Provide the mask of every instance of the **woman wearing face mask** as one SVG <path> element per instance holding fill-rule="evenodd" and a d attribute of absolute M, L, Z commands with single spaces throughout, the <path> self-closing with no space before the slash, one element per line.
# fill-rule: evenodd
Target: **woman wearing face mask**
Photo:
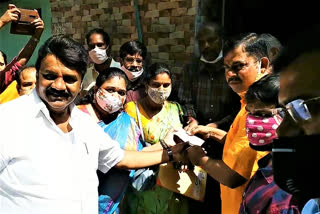
<path fill-rule="evenodd" d="M 158 150 L 162 150 L 162 147 L 157 145 L 146 148 L 142 148 L 144 144 L 140 139 L 140 131 L 134 119 L 125 112 L 123 110 L 123 105 L 126 98 L 126 92 L 128 81 L 126 76 L 123 71 L 117 68 L 109 68 L 102 72 L 98 75 L 95 86 L 90 90 L 88 95 L 82 99 L 77 107 L 84 112 L 90 115 L 104 130 L 113 139 L 119 142 L 121 148 L 127 150 L 147 150 L 151 151 Z M 119 209 L 119 204 L 125 193 L 128 185 L 134 174 L 134 170 L 129 171 L 112 168 L 106 175 L 97 170 L 97 172 L 99 179 L 99 213 L 110 214 Z M 169 145 L 171 143 L 166 141 Z"/>
<path fill-rule="evenodd" d="M 182 115 L 181 107 L 178 103 L 167 101 L 168 98 L 171 92 L 172 83 L 170 71 L 166 64 L 158 63 L 153 63 L 146 71 L 144 80 L 147 96 L 137 101 L 128 102 L 125 106 L 125 111 L 136 120 L 137 124 L 142 128 L 142 135 L 146 143 L 157 146 L 158 145 L 161 147 L 159 140 L 163 139 L 172 128 L 177 129 L 182 127 L 181 117 Z M 172 213 L 176 214 L 183 213 L 187 213 L 187 202 L 184 196 L 176 194 L 168 190 L 156 185 L 154 185 L 150 190 L 140 191 L 142 192 L 133 191 L 127 194 L 126 211 L 125 213 Z"/>
<path fill-rule="evenodd" d="M 243 194 L 243 198 L 239 212 L 240 213 L 300 213 L 299 205 L 293 196 L 279 188 L 275 183 L 273 179 L 272 164 L 272 154 L 271 152 L 273 139 L 277 138 L 276 130 L 282 120 L 281 116 L 279 115 L 278 102 L 278 96 L 280 84 L 279 81 L 279 75 L 272 74 L 264 77 L 250 86 L 245 96 L 246 102 L 247 102 L 246 109 L 248 113 L 246 124 L 247 134 L 251 148 L 257 151 L 271 151 L 269 153 L 258 161 L 259 169 L 249 181 Z"/>
<path fill-rule="evenodd" d="M 133 118 L 123 111 L 122 110 L 124 102 L 126 98 L 126 90 L 128 81 L 125 74 L 119 68 L 108 68 L 105 72 L 101 72 L 97 78 L 95 86 L 88 92 L 90 93 L 79 102 L 82 104 L 77 107 L 84 112 L 90 114 L 103 129 L 107 133 L 120 144 L 121 148 L 128 150 L 142 150 L 142 145 L 139 139 L 140 132 Z M 126 191 L 130 179 L 135 171 L 122 170 L 113 168 L 106 174 L 104 174 L 99 171 L 97 171 L 99 179 L 99 213 L 110 214 L 117 210 L 119 203 Z"/>

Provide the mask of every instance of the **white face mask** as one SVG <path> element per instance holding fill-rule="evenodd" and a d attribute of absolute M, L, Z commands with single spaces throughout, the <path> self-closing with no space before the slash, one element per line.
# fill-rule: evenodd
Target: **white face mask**
<path fill-rule="evenodd" d="M 96 94 L 96 100 L 98 105 L 105 111 L 111 114 L 112 113 L 119 111 L 122 107 L 123 104 L 120 97 L 118 96 L 113 96 L 113 94 L 103 89 L 99 88 Z"/>
<path fill-rule="evenodd" d="M 149 86 L 148 87 L 147 93 L 153 102 L 158 104 L 162 104 L 167 100 L 170 95 L 171 91 L 171 85 L 165 90 L 160 90 L 157 88 L 153 88 Z"/>
<path fill-rule="evenodd" d="M 95 48 L 90 51 L 89 52 L 90 59 L 96 64 L 101 64 L 105 62 L 108 58 L 106 51 L 108 49 L 102 49 L 96 46 Z"/>
<path fill-rule="evenodd" d="M 128 79 L 132 82 L 139 78 L 142 74 L 143 72 L 143 68 L 139 71 L 133 72 L 127 69 L 122 65 L 121 68 L 125 73 Z"/>
<path fill-rule="evenodd" d="M 217 62 L 221 59 L 223 54 L 222 51 L 223 50 L 221 50 L 218 56 L 215 60 L 211 61 L 207 61 L 202 54 L 200 60 L 205 63 L 213 64 Z"/>

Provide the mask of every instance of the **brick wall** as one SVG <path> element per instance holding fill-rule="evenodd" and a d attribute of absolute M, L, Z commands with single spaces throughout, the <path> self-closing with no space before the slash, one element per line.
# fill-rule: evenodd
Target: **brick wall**
<path fill-rule="evenodd" d="M 194 28 L 197 0 L 139 0 L 139 8 L 143 33 L 143 41 L 151 55 L 152 62 L 164 62 L 170 65 L 174 73 L 180 74 L 184 64 L 190 61 L 194 48 Z M 120 46 L 127 41 L 138 38 L 136 26 L 135 13 L 133 0 L 50 0 L 52 13 L 52 30 L 53 34 L 66 34 L 70 35 L 75 39 L 85 44 L 85 35 L 91 28 L 101 27 L 110 34 L 112 46 L 113 56 L 117 58 Z"/>

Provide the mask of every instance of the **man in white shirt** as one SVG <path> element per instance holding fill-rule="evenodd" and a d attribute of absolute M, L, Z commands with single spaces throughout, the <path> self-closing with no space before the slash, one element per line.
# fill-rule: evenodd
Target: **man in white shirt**
<path fill-rule="evenodd" d="M 125 151 L 120 148 L 118 143 L 114 141 L 87 115 L 76 108 L 73 102 L 80 90 L 82 78 L 86 70 L 88 54 L 82 45 L 64 36 L 53 36 L 46 41 L 44 45 L 40 48 L 36 64 L 37 72 L 37 80 L 36 89 L 32 93 L 0 106 L 0 128 L 1 132 L 0 151 L 0 213 L 11 214 L 58 214 L 89 214 L 98 213 L 97 169 L 105 173 L 114 166 L 121 168 L 139 168 L 161 163 L 180 158 L 179 153 L 184 145 L 177 145 L 170 148 L 173 150 L 148 152 Z M 21 123 L 25 123 L 20 129 L 16 126 Z"/>

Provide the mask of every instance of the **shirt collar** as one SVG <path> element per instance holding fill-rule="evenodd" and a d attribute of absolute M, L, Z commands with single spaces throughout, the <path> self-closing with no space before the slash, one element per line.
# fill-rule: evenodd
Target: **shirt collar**
<path fill-rule="evenodd" d="M 30 96 L 33 100 L 35 104 L 34 108 L 32 109 L 33 111 L 33 115 L 36 116 L 41 112 L 45 115 L 48 120 L 52 120 L 50 116 L 50 113 L 47 107 L 43 101 L 41 99 L 38 94 L 36 90 L 32 90 L 34 91 L 29 95 L 24 95 L 26 96 Z M 73 102 L 69 105 L 70 113 L 70 123 L 75 124 L 77 123 L 72 121 L 75 120 L 73 119 L 78 117 L 75 115 L 78 115 L 80 111 L 79 109 L 75 108 L 75 104 Z"/>
<path fill-rule="evenodd" d="M 34 89 L 30 95 L 26 95 L 29 96 L 30 96 L 32 100 L 33 100 L 35 105 L 34 106 L 32 110 L 33 110 L 33 112 L 34 116 L 35 116 L 41 112 L 39 111 L 43 111 L 47 110 L 48 111 L 46 106 L 39 96 L 36 89 Z"/>
<path fill-rule="evenodd" d="M 246 104 L 245 99 L 245 95 L 247 91 L 245 91 L 243 92 L 237 93 L 240 97 L 241 108 L 243 108 Z"/>

